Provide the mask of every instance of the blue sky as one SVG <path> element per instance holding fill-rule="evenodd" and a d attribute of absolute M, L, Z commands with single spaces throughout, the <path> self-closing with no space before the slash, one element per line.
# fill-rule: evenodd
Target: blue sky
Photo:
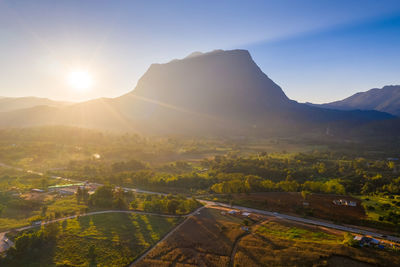
<path fill-rule="evenodd" d="M 212 0 L 192 1 L 188 0 L 174 1 L 61 1 L 37 1 L 0 0 L 0 96 L 40 96 L 54 99 L 78 101 L 99 97 L 115 97 L 132 90 L 140 77 L 153 62 L 168 62 L 175 58 L 181 58 L 194 51 L 207 51 L 215 49 L 248 49 L 256 62 L 267 75 L 280 85 L 288 96 L 296 101 L 321 103 L 342 99 L 356 92 L 391 84 L 400 84 L 400 1 L 344 0 L 329 1 L 319 0 L 289 1 L 285 0 L 263 1 L 224 1 Z M 93 77 L 94 85 L 91 91 L 79 92 L 72 89 L 66 80 L 69 73 L 77 69 L 86 69 Z"/>

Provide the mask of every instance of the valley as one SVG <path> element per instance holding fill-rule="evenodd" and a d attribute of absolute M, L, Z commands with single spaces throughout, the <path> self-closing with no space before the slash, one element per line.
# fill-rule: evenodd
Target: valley
<path fill-rule="evenodd" d="M 258 0 L 145 1 L 65 0 L 0 0 L 0 267 L 292 267 L 337 267 L 400 266 L 400 29 L 400 0 L 338 0 L 334 1 Z"/>
<path fill-rule="evenodd" d="M 103 266 L 113 262 L 117 258 L 131 264 L 142 266 L 181 264 L 224 266 L 239 266 L 245 261 L 260 267 L 260 258 L 247 249 L 249 243 L 266 248 L 265 238 L 272 238 L 282 246 L 294 247 L 303 244 L 304 248 L 292 262 L 308 264 L 312 262 L 324 265 L 337 261 L 350 264 L 354 261 L 370 264 L 384 264 L 380 257 L 395 257 L 398 253 L 398 229 L 397 162 L 389 157 L 391 152 L 380 153 L 353 149 L 363 144 L 346 144 L 321 139 L 312 146 L 303 141 L 288 139 L 258 141 L 252 140 L 230 141 L 219 139 L 179 139 L 143 139 L 136 135 L 101 134 L 95 131 L 76 128 L 44 127 L 3 132 L 1 152 L 6 162 L 2 164 L 0 180 L 2 212 L 0 216 L 2 231 L 7 231 L 6 238 L 14 244 L 28 232 L 32 239 L 38 233 L 53 225 L 59 225 L 96 216 L 107 218 L 133 217 L 136 222 L 140 216 L 172 220 L 170 226 L 152 239 L 144 239 L 147 245 L 140 249 L 128 244 L 122 257 L 109 250 L 106 258 L 96 257 L 97 264 Z M 94 260 L 93 251 L 90 257 L 69 248 L 76 238 L 82 238 L 71 232 L 58 241 L 56 235 L 53 248 L 55 253 L 44 259 L 34 258 L 39 262 L 69 262 L 74 266 Z M 376 238 L 382 242 L 383 250 L 376 248 L 358 248 L 357 253 L 348 253 L 353 248 L 342 244 L 346 232 L 352 233 L 352 237 L 361 236 Z M 326 247 L 316 236 L 311 238 L 306 230 L 319 228 L 334 234 Z M 12 255 L 23 247 L 16 246 L 17 251 L 4 250 L 5 261 L 16 265 L 27 259 L 21 257 L 21 262 L 11 260 Z M 281 266 L 288 258 L 271 247 L 278 260 L 274 263 Z M 197 241 L 193 230 L 199 222 L 206 230 L 197 231 L 201 241 Z M 60 256 L 64 248 L 70 250 L 67 261 Z M 355 204 L 351 206 L 333 203 L 340 200 Z M 200 221 L 190 226 L 206 213 L 207 222 Z M 165 161 L 169 152 L 172 156 L 178 161 Z M 310 254 L 313 244 L 318 244 L 319 250 Z M 71 244 L 64 244 L 67 235 L 71 237 Z M 311 240 L 298 239 L 297 232 Z M 80 248 L 89 252 L 91 244 Z M 63 146 L 56 144 L 62 136 Z M 99 250 L 103 251 L 102 244 L 96 244 Z M 250 213 L 250 218 L 244 217 L 242 213 Z M 219 247 L 216 251 L 208 242 Z M 203 204 L 207 208 L 196 211 Z M 223 231 L 215 237 L 214 231 Z M 226 231 L 227 237 L 218 236 Z M 174 231 L 163 238 L 172 228 Z M 292 149 L 290 153 L 281 148 Z M 265 230 L 261 225 L 269 225 Z"/>

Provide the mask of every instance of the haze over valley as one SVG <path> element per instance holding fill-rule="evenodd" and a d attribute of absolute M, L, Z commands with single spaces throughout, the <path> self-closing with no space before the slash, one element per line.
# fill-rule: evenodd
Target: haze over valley
<path fill-rule="evenodd" d="M 214 267 L 309 266 L 400 266 L 400 83 L 398 70 L 400 39 L 400 4 L 395 0 L 280 1 L 266 0 L 141 1 L 10 1 L 0 1 L 0 97 L 0 266 L 147 266 L 210 266 Z"/>

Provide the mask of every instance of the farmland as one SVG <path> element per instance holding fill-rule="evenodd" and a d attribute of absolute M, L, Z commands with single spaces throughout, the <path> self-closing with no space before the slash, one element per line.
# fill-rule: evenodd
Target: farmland
<path fill-rule="evenodd" d="M 62 221 L 61 223 L 56 223 L 45 226 L 43 230 L 37 230 L 21 233 L 16 236 L 16 249 L 12 249 L 2 263 L 8 266 L 53 266 L 57 265 L 70 266 L 86 266 L 96 264 L 99 266 L 124 266 L 131 262 L 145 250 L 156 242 L 176 224 L 180 220 L 177 218 L 170 218 L 155 216 L 116 213 L 114 214 L 100 214 Z M 47 236 L 52 232 L 55 238 L 44 241 L 34 248 L 30 248 L 28 244 L 24 247 L 17 242 L 19 238 L 21 243 L 23 239 L 30 235 L 31 241 L 33 235 L 40 233 L 43 232 L 42 236 Z"/>
<path fill-rule="evenodd" d="M 254 216 L 246 219 L 240 215 L 231 215 L 220 209 L 209 208 L 204 210 L 200 214 L 189 220 L 177 231 L 163 242 L 157 245 L 138 265 L 139 266 L 261 266 L 329 266 L 331 264 L 340 264 L 340 266 L 369 266 L 369 264 L 377 264 L 385 266 L 392 266 L 399 263 L 398 252 L 387 250 L 379 250 L 371 248 L 354 248 L 343 244 L 343 233 L 339 231 L 333 231 L 266 217 Z M 247 221 L 248 226 L 243 225 Z M 249 231 L 243 230 L 248 227 Z"/>
<path fill-rule="evenodd" d="M 253 234 L 245 236 L 240 243 L 234 261 L 234 266 L 371 266 L 375 265 L 388 266 L 395 266 L 399 264 L 398 252 L 379 250 L 371 248 L 356 248 L 347 246 L 342 244 L 343 236 L 336 232 L 335 233 L 329 232 L 324 229 L 317 229 L 313 227 L 294 225 L 286 222 L 278 221 L 270 221 L 259 226 Z"/>
<path fill-rule="evenodd" d="M 266 140 L 233 140 L 203 139 L 146 138 L 135 135 L 110 135 L 79 129 L 54 127 L 50 132 L 40 128 L 0 132 L 0 155 L 5 164 L 0 164 L 0 231 L 7 231 L 25 226 L 70 216 L 99 211 L 138 211 L 182 217 L 202 205 L 195 199 L 205 199 L 284 214 L 329 221 L 336 225 L 347 224 L 372 227 L 371 232 L 394 237 L 399 230 L 399 190 L 398 165 L 377 154 L 370 155 L 361 151 L 330 149 L 328 144 L 313 145 L 313 151 L 308 151 L 305 144 L 295 149 L 297 142 Z M 278 266 L 290 261 L 293 265 L 362 264 L 381 264 L 382 257 L 393 258 L 392 247 L 387 246 L 383 252 L 368 248 L 356 249 L 342 244 L 344 232 L 329 232 L 324 229 L 309 227 L 261 216 L 242 216 L 214 208 L 205 208 L 197 215 L 187 218 L 184 224 L 148 253 L 138 265 L 145 266 L 195 265 L 216 266 L 256 266 L 269 261 Z M 3 255 L 10 265 L 32 260 L 41 264 L 82 265 L 93 263 L 100 265 L 125 265 L 137 257 L 177 223 L 177 219 L 164 223 L 165 218 L 114 213 L 69 220 L 56 227 L 47 225 L 44 229 L 21 234 L 31 244 L 39 243 L 32 251 L 50 251 L 48 258 L 30 252 L 33 258 L 10 258 L 22 248 L 17 246 Z M 376 261 L 370 259 L 368 253 L 363 251 L 370 251 Z M 347 204 L 333 204 L 339 200 Z M 390 233 L 376 231 L 376 229 L 386 230 Z M 277 255 L 273 260 L 267 255 Z M 278 150 L 286 148 L 289 152 Z M 48 246 L 42 246 L 45 240 Z"/>
<path fill-rule="evenodd" d="M 169 266 L 175 263 L 191 266 L 227 266 L 230 260 L 230 256 L 232 247 L 236 240 L 244 231 L 240 229 L 243 219 L 230 215 L 221 215 L 219 210 L 209 209 L 203 209 L 201 214 L 191 218 L 176 232 L 165 241 L 161 243 L 152 250 L 149 255 L 142 260 L 138 265 L 141 266 Z"/>

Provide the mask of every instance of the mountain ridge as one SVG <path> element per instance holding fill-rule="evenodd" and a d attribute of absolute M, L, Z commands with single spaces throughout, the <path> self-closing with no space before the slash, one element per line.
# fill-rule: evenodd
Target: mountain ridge
<path fill-rule="evenodd" d="M 29 108 L 37 106 L 51 106 L 56 107 L 65 106 L 71 104 L 72 104 L 72 102 L 62 101 L 57 101 L 46 98 L 36 97 L 32 96 L 22 97 L 6 97 L 0 96 L 0 112 L 4 112 L 21 109 Z"/>
<path fill-rule="evenodd" d="M 381 88 L 373 88 L 367 91 L 363 92 L 358 92 L 349 97 L 342 100 L 321 104 L 313 104 L 311 105 L 327 108 L 346 110 L 358 109 L 361 110 L 375 110 L 389 113 L 396 116 L 400 116 L 400 85 L 388 85 Z"/>
<path fill-rule="evenodd" d="M 34 109 L 31 113 L 27 110 L 0 114 L 0 127 L 18 127 L 52 124 L 66 125 L 122 131 L 135 131 L 140 133 L 161 134 L 188 134 L 193 135 L 216 134 L 233 135 L 278 133 L 325 132 L 328 127 L 339 132 L 346 128 L 353 127 L 373 121 L 392 119 L 391 115 L 375 111 L 341 111 L 308 106 L 289 99 L 280 86 L 267 76 L 254 61 L 247 50 L 238 49 L 234 50 L 216 50 L 206 53 L 196 53 L 182 59 L 160 64 L 152 64 L 138 82 L 134 90 L 115 98 L 101 98 L 52 109 Z"/>

